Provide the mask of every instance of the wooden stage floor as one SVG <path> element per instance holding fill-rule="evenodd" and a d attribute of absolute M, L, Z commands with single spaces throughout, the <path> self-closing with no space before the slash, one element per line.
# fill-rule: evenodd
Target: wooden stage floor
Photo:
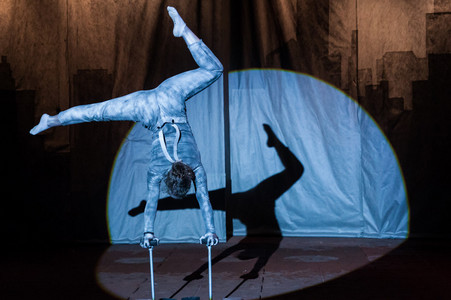
<path fill-rule="evenodd" d="M 233 237 L 226 243 L 222 243 L 212 248 L 213 266 L 213 299 L 434 299 L 451 299 L 451 244 L 450 240 L 327 238 L 253 238 Z M 149 252 L 136 245 L 111 245 L 96 243 L 77 243 L 50 246 L 46 245 L 15 248 L 11 246 L 2 257 L 0 299 L 150 299 Z M 153 249 L 156 299 L 167 298 L 180 299 L 197 296 L 201 299 L 208 299 L 207 257 L 206 246 L 194 244 L 163 244 Z"/>

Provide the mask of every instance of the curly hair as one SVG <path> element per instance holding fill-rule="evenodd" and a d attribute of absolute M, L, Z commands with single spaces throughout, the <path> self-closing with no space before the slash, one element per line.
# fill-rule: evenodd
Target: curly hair
<path fill-rule="evenodd" d="M 173 163 L 171 168 L 168 172 L 166 176 L 165 183 L 168 189 L 168 194 L 172 197 L 178 199 L 184 198 L 191 186 L 191 182 L 195 180 L 195 175 L 192 169 L 187 165 L 180 161 L 176 161 L 178 162 Z"/>

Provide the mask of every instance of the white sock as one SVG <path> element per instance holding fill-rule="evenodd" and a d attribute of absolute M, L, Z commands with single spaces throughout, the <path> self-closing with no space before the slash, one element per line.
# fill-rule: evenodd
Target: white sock
<path fill-rule="evenodd" d="M 174 25 L 173 31 L 173 35 L 176 37 L 180 37 L 183 35 L 186 25 L 182 18 L 180 16 L 175 8 L 173 7 L 168 6 L 167 8 L 169 15 L 173 21 Z"/>
<path fill-rule="evenodd" d="M 35 135 L 49 128 L 48 123 L 49 115 L 47 114 L 43 114 L 38 125 L 37 125 L 33 128 L 30 130 L 30 134 Z"/>

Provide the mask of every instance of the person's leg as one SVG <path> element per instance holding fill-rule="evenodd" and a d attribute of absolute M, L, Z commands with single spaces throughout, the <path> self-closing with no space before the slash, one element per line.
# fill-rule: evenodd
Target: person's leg
<path fill-rule="evenodd" d="M 59 113 L 58 115 L 52 116 L 45 114 L 41 117 L 39 124 L 34 127 L 30 132 L 30 133 L 34 135 L 52 127 L 63 125 L 69 125 L 97 121 L 117 121 L 121 120 L 136 121 L 142 121 L 140 112 L 141 112 L 140 106 L 146 106 L 147 111 L 158 110 L 157 104 L 153 101 L 149 101 L 151 91 L 140 91 L 128 95 L 105 101 L 91 104 L 75 106 Z"/>
<path fill-rule="evenodd" d="M 221 63 L 206 45 L 188 28 L 183 20 L 175 9 L 171 7 L 168 7 L 168 12 L 174 23 L 173 35 L 177 37 L 183 37 L 194 59 L 200 68 L 176 75 L 164 81 L 157 89 L 168 92 L 177 92 L 183 101 L 207 87 L 216 80 L 217 80 L 222 73 L 223 67 Z"/>

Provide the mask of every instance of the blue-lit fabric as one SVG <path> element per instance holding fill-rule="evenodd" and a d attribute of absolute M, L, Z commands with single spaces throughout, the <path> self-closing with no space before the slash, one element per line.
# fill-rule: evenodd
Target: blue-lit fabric
<path fill-rule="evenodd" d="M 249 70 L 229 74 L 229 86 L 231 154 L 232 201 L 239 211 L 233 217 L 233 235 L 245 235 L 255 227 L 256 217 L 250 221 L 241 215 L 256 214 L 255 205 L 266 206 L 265 214 L 270 214 L 277 219 L 279 234 L 285 236 L 327 236 L 350 237 L 403 238 L 408 235 L 408 213 L 407 196 L 404 187 L 402 173 L 390 144 L 375 122 L 358 104 L 338 89 L 310 76 L 278 70 Z M 299 180 L 289 171 L 292 166 L 282 164 L 280 151 L 267 145 L 268 136 L 261 124 L 268 124 L 282 144 L 286 146 L 305 168 Z M 280 197 L 254 197 L 256 192 L 283 172 L 297 181 L 292 185 L 285 187 L 284 192 Z M 285 182 L 278 182 L 277 188 Z"/>
<path fill-rule="evenodd" d="M 199 68 L 176 75 L 166 80 L 155 89 L 137 92 L 121 97 L 99 103 L 77 106 L 57 114 L 62 125 L 68 125 L 85 122 L 100 121 L 116 121 L 125 120 L 139 122 L 148 129 L 151 136 L 151 153 L 147 175 L 147 203 L 144 218 L 144 232 L 154 232 L 154 226 L 161 182 L 165 175 L 171 167 L 171 162 L 164 156 L 159 140 L 159 131 L 163 131 L 166 139 L 173 140 L 177 138 L 177 132 L 170 124 L 176 124 L 180 129 L 180 137 L 177 154 L 181 160 L 192 168 L 196 176 L 196 194 L 201 210 L 206 232 L 215 232 L 212 209 L 209 201 L 207 185 L 207 177 L 201 162 L 199 152 L 190 127 L 187 121 L 185 101 L 210 85 L 219 78 L 222 73 L 222 66 L 219 61 L 203 42 L 199 41 L 190 45 L 189 49 Z M 174 143 L 169 143 L 167 150 L 173 152 Z"/>

